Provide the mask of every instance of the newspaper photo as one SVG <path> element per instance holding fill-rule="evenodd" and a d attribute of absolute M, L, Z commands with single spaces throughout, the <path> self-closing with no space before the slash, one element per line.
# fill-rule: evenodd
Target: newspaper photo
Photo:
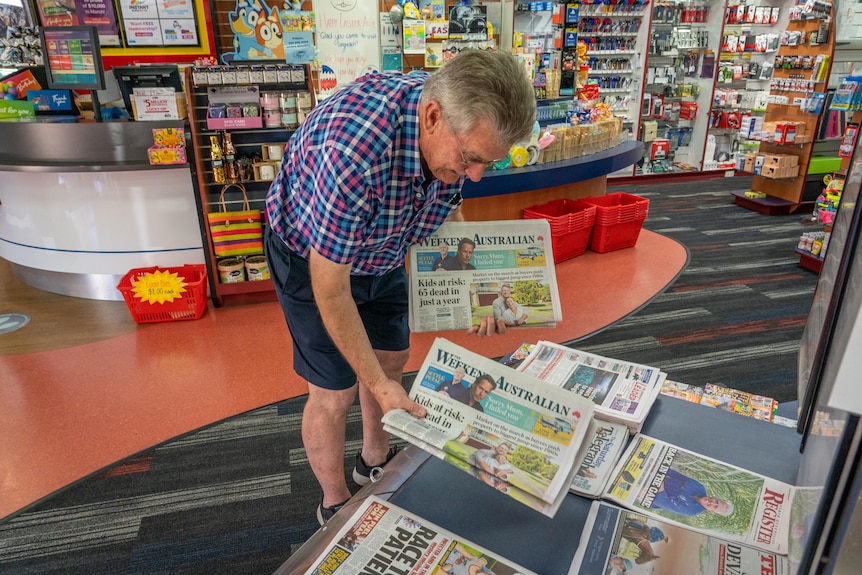
<path fill-rule="evenodd" d="M 410 286 L 409 311 L 410 329 L 417 332 L 466 329 L 479 324 L 482 317 L 493 314 L 495 322 L 511 327 L 553 327 L 562 317 L 551 244 L 550 224 L 544 219 L 476 222 L 447 222 L 421 243 L 410 247 L 407 264 Z"/>
<path fill-rule="evenodd" d="M 793 486 L 707 457 L 650 437 L 638 434 L 633 440 L 614 471 L 605 491 L 605 498 L 626 507 L 673 524 L 681 525 L 703 533 L 776 553 L 787 554 Z"/>
<path fill-rule="evenodd" d="M 414 514 L 375 496 L 369 496 L 335 536 L 304 575 L 381 575 L 385 574 L 438 575 L 448 574 L 457 575 L 537 575 L 532 572 L 496 554 L 433 524 Z"/>
<path fill-rule="evenodd" d="M 402 410 L 392 410 L 384 415 L 383 422 L 386 430 L 426 450 L 479 479 L 483 483 L 548 516 L 553 516 L 571 486 L 575 472 L 575 461 L 587 433 L 593 412 L 590 402 L 518 372 L 500 363 L 471 352 L 444 339 L 436 338 L 408 394 L 412 399 L 427 409 L 427 416 L 421 419 L 413 417 Z"/>
<path fill-rule="evenodd" d="M 570 490 L 574 493 L 589 497 L 600 497 L 609 478 L 630 438 L 628 428 L 622 424 L 604 421 L 594 418 L 591 422 L 583 445 L 576 461 L 576 472 Z"/>
<path fill-rule="evenodd" d="M 699 533 L 690 529 L 661 521 L 640 513 L 622 509 L 607 503 L 597 501 L 592 504 L 570 571 L 568 575 L 590 575 L 604 573 L 610 575 L 732 575 L 790 575 L 788 558 L 778 554 Z"/>
<path fill-rule="evenodd" d="M 653 367 L 612 359 L 566 347 L 552 342 L 539 341 L 525 360 L 519 365 L 518 370 L 546 382 L 589 399 L 595 404 L 595 414 L 596 418 L 626 424 L 633 433 L 639 431 L 662 387 L 666 374 Z"/>

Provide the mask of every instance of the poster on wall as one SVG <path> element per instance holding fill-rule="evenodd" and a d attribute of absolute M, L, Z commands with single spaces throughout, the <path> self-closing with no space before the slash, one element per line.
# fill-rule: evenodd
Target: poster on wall
<path fill-rule="evenodd" d="M 194 9 L 193 0 L 119 0 L 127 47 L 160 46 L 198 46 L 199 42 Z"/>
<path fill-rule="evenodd" d="M 306 28 L 313 27 L 313 14 L 309 12 L 285 11 L 282 19 L 277 7 L 270 7 L 263 2 L 256 0 L 250 3 L 246 0 L 236 0 L 233 10 L 228 13 L 229 26 L 234 35 L 233 42 L 234 51 L 223 53 L 221 59 L 225 65 L 234 61 L 257 60 L 286 60 L 285 45 L 290 43 L 295 49 L 299 41 L 296 39 L 285 41 L 284 27 L 293 28 L 294 14 L 299 14 L 296 24 L 302 32 L 310 32 Z M 312 22 L 309 26 L 305 21 L 310 18 Z"/>
<path fill-rule="evenodd" d="M 95 26 L 98 31 L 100 46 L 120 46 L 120 39 L 117 18 L 113 3 L 109 0 L 35 0 L 35 4 L 39 14 L 42 26 Z"/>
<path fill-rule="evenodd" d="M 403 23 L 403 30 L 404 54 L 425 54 L 425 22 L 421 20 L 405 20 Z"/>
<path fill-rule="evenodd" d="M 367 73 L 381 69 L 378 0 L 313 0 L 312 4 L 316 17 L 316 37 L 322 71 L 331 76 L 335 88 L 342 86 Z M 324 90 L 322 84 L 318 86 L 319 96 L 324 97 L 332 92 L 328 88 Z M 325 74 L 321 73 L 318 77 L 322 80 Z"/>

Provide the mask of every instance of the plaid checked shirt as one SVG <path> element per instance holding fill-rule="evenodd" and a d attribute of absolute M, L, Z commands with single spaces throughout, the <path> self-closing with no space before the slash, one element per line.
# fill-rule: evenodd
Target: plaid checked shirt
<path fill-rule="evenodd" d="M 410 74 L 379 74 L 365 77 L 339 90 L 314 109 L 288 142 L 282 168 L 269 189 L 265 205 L 270 225 L 291 250 L 307 259 L 311 247 L 331 261 L 352 266 L 351 274 L 380 276 L 403 264 L 409 246 L 429 236 L 460 205 L 460 191 L 463 181 L 449 185 L 433 179 L 423 191 L 425 177 L 421 167 L 418 144 L 418 103 L 427 73 L 414 72 Z"/>

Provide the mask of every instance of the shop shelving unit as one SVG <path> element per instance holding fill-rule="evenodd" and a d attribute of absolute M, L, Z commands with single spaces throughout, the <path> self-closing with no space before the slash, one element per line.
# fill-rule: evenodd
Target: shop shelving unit
<path fill-rule="evenodd" d="M 219 210 L 220 193 L 224 184 L 213 182 L 212 169 L 210 158 L 210 135 L 220 135 L 222 131 L 209 129 L 207 124 L 208 90 L 212 85 L 195 83 L 192 68 L 186 68 L 186 94 L 191 134 L 192 152 L 188 155 L 193 174 L 192 178 L 199 212 L 199 220 L 209 279 L 210 296 L 216 306 L 272 300 L 276 298 L 272 280 L 247 281 L 236 283 L 220 283 L 217 262 L 207 221 L 207 213 Z M 238 153 L 250 154 L 267 144 L 286 143 L 293 130 L 284 127 L 272 128 L 229 129 Z M 262 91 L 308 91 L 314 93 L 308 66 L 303 66 L 304 82 L 271 82 L 255 84 Z M 263 209 L 265 197 L 272 181 L 244 180 L 251 208 Z M 226 200 L 227 210 L 239 209 L 242 201 L 238 195 L 232 193 Z"/>
<path fill-rule="evenodd" d="M 751 210 L 766 214 L 781 214 L 793 212 L 803 205 L 802 199 L 806 181 L 808 166 L 812 156 L 819 121 L 826 106 L 822 106 L 819 114 L 800 110 L 799 100 L 826 93 L 829 72 L 834 55 L 835 26 L 831 19 L 834 15 L 834 8 L 830 10 L 829 18 L 788 18 L 786 29 L 788 33 L 797 33 L 805 40 L 793 45 L 783 44 L 779 46 L 777 56 L 783 58 L 806 57 L 814 61 L 818 58 L 825 58 L 827 62 L 825 72 L 820 74 L 823 80 L 812 82 L 813 89 L 787 88 L 788 82 L 813 78 L 817 70 L 808 69 L 775 67 L 770 85 L 770 97 L 787 96 L 790 103 L 776 103 L 773 99 L 768 103 L 764 118 L 766 122 L 796 121 L 804 123 L 804 141 L 800 143 L 782 144 L 766 141 L 760 142 L 759 152 L 763 154 L 780 154 L 797 156 L 800 169 L 796 177 L 775 179 L 759 175 L 754 175 L 750 191 L 762 192 L 766 197 L 754 198 L 745 195 L 746 190 L 732 192 L 735 203 Z"/>

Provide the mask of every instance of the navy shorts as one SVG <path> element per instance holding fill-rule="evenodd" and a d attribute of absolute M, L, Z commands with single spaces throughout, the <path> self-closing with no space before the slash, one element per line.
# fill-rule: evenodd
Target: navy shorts
<path fill-rule="evenodd" d="M 312 293 L 308 261 L 291 251 L 270 227 L 265 230 L 264 246 L 270 272 L 293 342 L 294 368 L 296 373 L 315 386 L 327 389 L 339 390 L 348 389 L 356 383 L 356 375 L 334 344 L 325 329 Z M 351 276 L 351 292 L 373 349 L 385 351 L 402 351 L 409 348 L 408 304 L 408 282 L 404 267 L 402 266 L 382 276 Z"/>

